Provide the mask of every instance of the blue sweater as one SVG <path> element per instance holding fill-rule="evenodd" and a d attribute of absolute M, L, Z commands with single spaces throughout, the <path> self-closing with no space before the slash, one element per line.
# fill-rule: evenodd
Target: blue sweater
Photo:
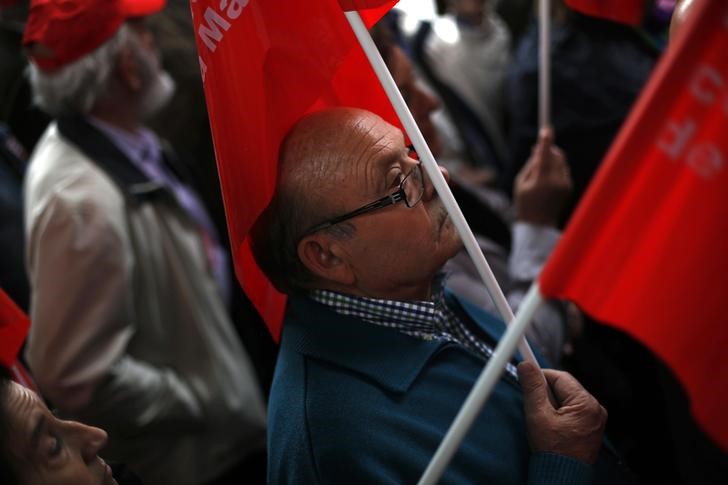
<path fill-rule="evenodd" d="M 268 445 L 269 461 L 268 482 L 272 484 L 390 484 L 415 483 L 421 475 L 485 364 L 483 359 L 456 344 L 435 340 L 421 340 L 390 329 L 338 314 L 324 306 L 303 297 L 291 297 L 284 324 L 280 350 L 269 403 Z M 494 392 L 448 468 L 441 483 L 540 484 L 579 484 L 591 482 L 592 467 L 567 457 L 553 454 L 532 454 L 528 447 L 521 389 L 516 380 L 504 373 Z M 448 293 L 448 304 L 463 317 L 475 322 L 496 342 L 505 328 L 500 321 Z"/>

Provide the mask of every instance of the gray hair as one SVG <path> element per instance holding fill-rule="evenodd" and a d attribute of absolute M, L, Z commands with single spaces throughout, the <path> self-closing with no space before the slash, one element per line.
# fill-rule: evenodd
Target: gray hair
<path fill-rule="evenodd" d="M 73 62 L 57 71 L 49 72 L 44 72 L 31 62 L 29 68 L 29 77 L 33 92 L 33 101 L 43 110 L 53 116 L 76 114 L 88 114 L 108 87 L 110 79 L 119 55 L 123 48 L 128 45 L 131 37 L 129 27 L 124 23 L 113 36 L 94 51 Z"/>

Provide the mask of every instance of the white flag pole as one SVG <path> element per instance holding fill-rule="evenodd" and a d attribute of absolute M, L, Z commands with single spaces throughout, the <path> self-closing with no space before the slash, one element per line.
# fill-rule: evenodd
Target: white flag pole
<path fill-rule="evenodd" d="M 551 23 L 550 0 L 540 0 L 539 5 L 539 114 L 539 128 L 545 128 L 550 126 L 551 122 L 551 81 L 550 37 Z"/>
<path fill-rule="evenodd" d="M 417 485 L 434 485 L 439 480 L 493 390 L 516 347 L 528 327 L 535 312 L 543 301 L 537 282 L 534 282 L 529 290 L 520 306 L 515 319 L 508 327 L 488 362 L 462 406 L 451 426 Z"/>
<path fill-rule="evenodd" d="M 413 118 L 358 12 L 350 11 L 345 14 L 359 42 L 415 148 L 429 177 L 463 242 L 501 317 L 507 324 L 514 319 L 513 313 L 488 264 L 474 236 L 450 190 L 425 140 Z M 540 367 L 526 339 L 521 339 L 519 350 L 524 358 Z"/>
<path fill-rule="evenodd" d="M 503 371 L 503 367 L 513 353 L 517 344 L 521 341 L 536 311 L 543 302 L 538 283 L 534 282 L 522 302 L 516 317 L 509 326 L 465 401 L 448 431 L 417 485 L 434 485 L 441 477 L 493 390 Z M 539 13 L 539 128 L 549 128 L 551 121 L 550 77 L 550 0 L 540 0 Z"/>

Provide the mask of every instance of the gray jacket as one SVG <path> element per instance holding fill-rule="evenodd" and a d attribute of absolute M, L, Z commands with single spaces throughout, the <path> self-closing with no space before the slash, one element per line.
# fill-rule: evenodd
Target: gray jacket
<path fill-rule="evenodd" d="M 203 240 L 197 228 L 168 190 L 145 178 L 107 139 L 82 119 L 62 119 L 49 127 L 32 155 L 25 186 L 25 211 L 28 267 L 32 288 L 31 311 L 32 325 L 25 354 L 42 391 L 64 414 L 107 429 L 111 441 L 103 456 L 125 462 L 149 484 L 200 484 L 216 477 L 250 452 L 265 446 L 265 408 L 251 364 L 234 331 L 208 265 Z"/>

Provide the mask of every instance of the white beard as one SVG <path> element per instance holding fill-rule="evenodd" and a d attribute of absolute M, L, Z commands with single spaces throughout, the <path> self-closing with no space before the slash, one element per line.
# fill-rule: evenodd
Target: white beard
<path fill-rule="evenodd" d="M 160 111 L 171 99 L 175 92 L 176 84 L 174 80 L 168 72 L 163 70 L 158 70 L 149 85 L 145 87 L 144 91 L 141 93 L 138 106 L 139 108 L 139 114 L 142 119 L 148 119 Z"/>

